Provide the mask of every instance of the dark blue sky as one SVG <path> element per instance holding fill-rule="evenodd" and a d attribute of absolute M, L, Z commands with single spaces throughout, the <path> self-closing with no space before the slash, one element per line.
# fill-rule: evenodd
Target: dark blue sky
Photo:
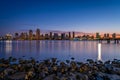
<path fill-rule="evenodd" d="M 120 33 L 120 0 L 0 0 L 0 34 L 3 34 L 11 32 L 22 31 L 26 31 L 30 29 L 36 30 L 34 29 L 39 28 L 42 30 L 52 30 L 71 31 L 90 32 L 115 32 Z"/>

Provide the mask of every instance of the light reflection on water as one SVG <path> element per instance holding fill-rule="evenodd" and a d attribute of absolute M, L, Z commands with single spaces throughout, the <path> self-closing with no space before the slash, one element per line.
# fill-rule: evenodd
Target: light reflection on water
<path fill-rule="evenodd" d="M 98 60 L 102 61 L 101 54 L 101 43 L 98 43 Z"/>
<path fill-rule="evenodd" d="M 18 58 L 23 57 L 21 56 L 26 56 L 26 58 L 34 57 L 35 58 L 39 60 L 43 60 L 43 59 L 55 57 L 59 59 L 60 60 L 64 60 L 69 59 L 74 56 L 75 60 L 84 61 L 87 59 L 102 60 L 113 60 L 114 58 L 119 59 L 120 59 L 120 44 L 112 44 L 114 43 L 108 44 L 106 43 L 100 44 L 99 45 L 97 41 L 55 41 L 51 40 L 51 41 L 44 40 L 42 41 L 14 41 L 10 42 L 6 41 L 3 42 L 2 40 L 0 43 L 0 58 L 7 58 L 11 56 Z"/>

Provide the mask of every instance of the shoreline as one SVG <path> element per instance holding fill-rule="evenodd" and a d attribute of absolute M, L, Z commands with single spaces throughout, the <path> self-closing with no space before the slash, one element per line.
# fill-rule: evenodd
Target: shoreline
<path fill-rule="evenodd" d="M 115 59 L 112 61 L 104 61 L 106 62 L 99 61 L 95 61 L 91 59 L 87 59 L 86 62 L 78 62 L 74 61 L 74 58 L 71 58 L 71 60 L 61 61 L 57 60 L 57 58 L 46 59 L 46 60 L 41 61 L 37 61 L 33 58 L 29 59 L 21 59 L 23 58 L 18 59 L 11 57 L 7 58 L 9 59 L 3 59 L 5 58 L 0 59 L 0 79 L 5 80 L 39 80 L 116 80 L 120 79 L 120 60 Z M 18 64 L 16 63 L 18 60 Z"/>

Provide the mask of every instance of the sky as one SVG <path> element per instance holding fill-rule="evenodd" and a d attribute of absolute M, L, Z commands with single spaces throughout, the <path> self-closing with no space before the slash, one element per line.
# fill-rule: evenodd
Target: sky
<path fill-rule="evenodd" d="M 3 35 L 7 33 L 18 32 L 23 31 L 27 31 L 30 29 L 35 30 L 38 28 L 42 30 L 52 30 L 69 31 L 86 32 L 90 33 L 99 32 L 107 32 L 114 33 L 112 32 L 120 33 L 120 0 L 0 0 L 0 35 Z"/>

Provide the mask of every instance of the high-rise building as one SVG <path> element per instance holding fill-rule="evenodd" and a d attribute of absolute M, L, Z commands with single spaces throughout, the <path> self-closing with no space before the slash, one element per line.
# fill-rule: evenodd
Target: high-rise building
<path fill-rule="evenodd" d="M 20 39 L 25 40 L 25 34 L 22 32 L 20 35 Z"/>
<path fill-rule="evenodd" d="M 59 39 L 58 33 L 54 33 L 54 37 L 53 37 L 55 40 Z"/>
<path fill-rule="evenodd" d="M 25 31 L 24 36 L 25 36 L 25 40 L 28 40 L 28 35 Z"/>
<path fill-rule="evenodd" d="M 70 40 L 69 35 L 66 34 L 65 37 L 66 40 L 69 40 L 69 38 Z"/>
<path fill-rule="evenodd" d="M 98 33 L 96 33 L 96 39 L 100 39 L 100 34 Z"/>
<path fill-rule="evenodd" d="M 66 39 L 65 33 L 62 33 L 61 35 L 61 39 L 64 40 Z"/>
<path fill-rule="evenodd" d="M 116 33 L 113 33 L 112 36 L 113 39 L 117 38 L 116 37 Z"/>
<path fill-rule="evenodd" d="M 107 34 L 107 38 L 109 38 L 110 37 L 108 32 Z"/>
<path fill-rule="evenodd" d="M 71 39 L 71 33 L 69 31 L 69 39 Z"/>
<path fill-rule="evenodd" d="M 19 33 L 15 33 L 15 39 L 17 40 L 19 37 Z"/>
<path fill-rule="evenodd" d="M 108 35 L 104 34 L 104 38 L 107 38 L 107 36 Z"/>
<path fill-rule="evenodd" d="M 33 31 L 31 30 L 29 30 L 29 40 L 32 40 L 33 38 Z"/>
<path fill-rule="evenodd" d="M 36 40 L 40 40 L 40 29 L 37 29 L 36 32 Z"/>
<path fill-rule="evenodd" d="M 75 32 L 73 32 L 73 38 L 75 38 Z"/>
<path fill-rule="evenodd" d="M 50 32 L 50 37 L 48 38 L 52 39 L 52 32 Z"/>
<path fill-rule="evenodd" d="M 49 39 L 49 35 L 47 34 L 45 34 L 45 39 Z"/>

